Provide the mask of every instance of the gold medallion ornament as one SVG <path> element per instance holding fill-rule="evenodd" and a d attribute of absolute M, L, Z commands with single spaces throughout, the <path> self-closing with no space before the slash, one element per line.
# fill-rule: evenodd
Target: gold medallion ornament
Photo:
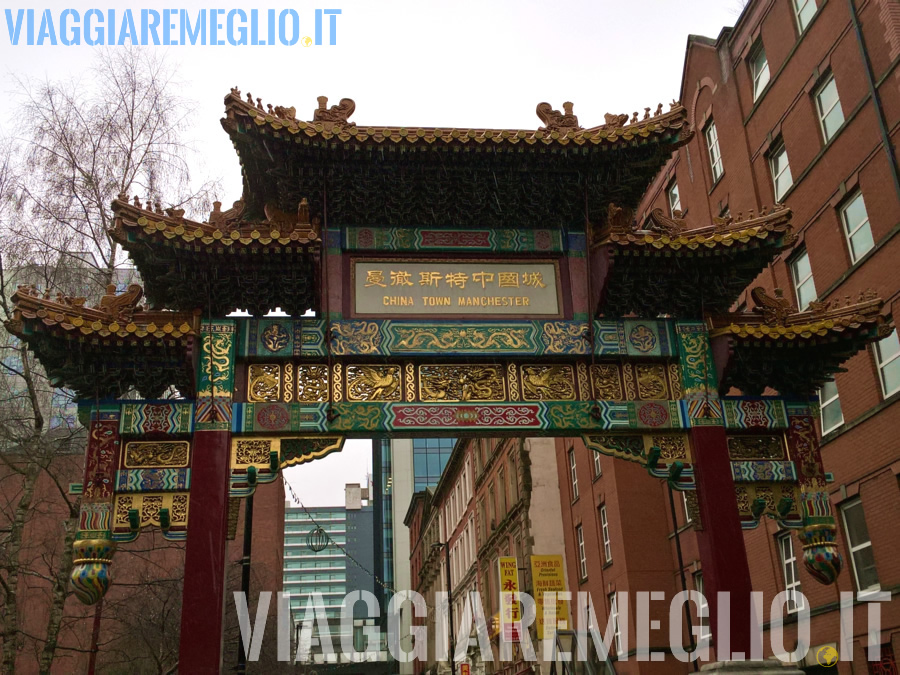
<path fill-rule="evenodd" d="M 273 364 L 255 364 L 249 366 L 248 381 L 248 400 L 252 402 L 279 401 L 280 377 L 280 366 Z"/>
<path fill-rule="evenodd" d="M 401 369 L 399 365 L 381 366 L 359 366 L 351 365 L 346 368 L 347 376 L 347 401 L 401 401 Z"/>
<path fill-rule="evenodd" d="M 575 400 L 575 388 L 573 367 L 566 365 L 529 365 L 521 367 L 523 395 L 525 400 Z"/>
<path fill-rule="evenodd" d="M 502 366 L 478 366 L 424 365 L 419 367 L 420 381 L 420 397 L 422 401 L 432 402 L 501 401 L 505 400 L 505 384 Z"/>

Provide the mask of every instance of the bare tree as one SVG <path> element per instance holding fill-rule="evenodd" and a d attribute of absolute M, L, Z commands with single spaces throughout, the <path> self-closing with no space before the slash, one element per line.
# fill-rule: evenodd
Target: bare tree
<path fill-rule="evenodd" d="M 16 111 L 18 138 L 0 140 L 0 317 L 5 323 L 13 318 L 9 299 L 18 283 L 98 300 L 106 286 L 117 281 L 125 259 L 108 233 L 114 222 L 110 203 L 121 194 L 139 194 L 147 201 L 176 206 L 195 212 L 207 209 L 207 196 L 217 184 L 206 182 L 198 189 L 191 188 L 192 149 L 183 139 L 193 106 L 181 96 L 168 64 L 144 51 L 120 48 L 100 54 L 92 73 L 81 83 L 19 81 L 22 96 Z M 78 529 L 79 499 L 69 494 L 68 482 L 80 480 L 85 434 L 74 419 L 71 396 L 53 387 L 32 354 L 16 339 L 0 330 L 0 644 L 0 673 L 13 673 L 24 648 L 32 650 L 41 673 L 47 673 L 61 652 L 78 652 L 79 646 L 59 646 L 65 622 L 82 618 L 85 610 L 72 602 L 67 616 L 68 579 L 73 565 L 72 545 Z M 42 612 L 34 612 L 35 601 L 41 603 Z M 40 614 L 42 625 L 36 627 L 34 616 Z M 152 601 L 144 590 L 141 603 Z"/>
<path fill-rule="evenodd" d="M 108 233 L 113 224 L 110 202 L 121 194 L 135 194 L 152 203 L 165 203 L 194 212 L 209 212 L 210 194 L 219 184 L 207 181 L 197 189 L 191 188 L 191 168 L 200 158 L 183 138 L 195 106 L 177 93 L 182 87 L 165 61 L 145 50 L 118 48 L 100 53 L 88 83 L 43 81 L 37 84 L 19 80 L 23 98 L 19 116 L 27 181 L 20 182 L 21 205 L 27 208 L 35 224 L 21 235 L 33 244 L 51 249 L 63 258 L 72 251 L 93 253 L 107 284 L 114 282 L 116 268 L 122 261 L 121 252 Z"/>

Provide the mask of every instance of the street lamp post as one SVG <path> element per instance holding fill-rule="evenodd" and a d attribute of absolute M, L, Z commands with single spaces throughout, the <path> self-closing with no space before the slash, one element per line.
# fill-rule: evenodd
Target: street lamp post
<path fill-rule="evenodd" d="M 446 553 L 446 574 L 447 590 L 450 646 L 449 660 L 451 675 L 456 675 L 456 670 L 454 658 L 455 644 L 453 609 L 451 582 L 451 557 L 449 543 L 436 542 L 432 544 L 432 548 L 437 549 L 443 548 Z"/>

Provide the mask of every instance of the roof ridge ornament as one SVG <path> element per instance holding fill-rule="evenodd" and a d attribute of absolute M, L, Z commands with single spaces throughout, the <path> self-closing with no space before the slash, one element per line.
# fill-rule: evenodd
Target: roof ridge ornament
<path fill-rule="evenodd" d="M 756 286 L 751 291 L 751 296 L 755 304 L 753 311 L 763 316 L 764 322 L 768 325 L 784 325 L 788 316 L 796 312 L 789 301 L 783 297 L 783 290 L 780 288 L 774 288 L 775 297 L 768 295 L 762 286 Z"/>
<path fill-rule="evenodd" d="M 313 115 L 313 121 L 322 123 L 327 127 L 334 125 L 349 125 L 354 126 L 355 124 L 348 121 L 355 110 L 355 102 L 349 98 L 342 98 L 338 104 L 327 108 L 328 97 L 324 96 L 317 97 L 318 106 Z"/>
<path fill-rule="evenodd" d="M 584 128 L 579 126 L 578 119 L 573 112 L 574 103 L 570 102 L 563 102 L 563 113 L 553 109 L 551 105 L 545 101 L 537 105 L 536 109 L 536 113 L 539 118 L 545 125 L 538 130 L 545 131 L 556 131 L 562 133 L 573 131 L 579 131 Z"/>

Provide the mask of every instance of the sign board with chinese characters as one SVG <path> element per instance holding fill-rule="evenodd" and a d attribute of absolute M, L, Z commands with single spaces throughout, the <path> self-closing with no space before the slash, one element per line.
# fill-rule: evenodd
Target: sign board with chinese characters
<path fill-rule="evenodd" d="M 463 315 L 506 315 L 524 317 L 537 316 L 549 318 L 562 316 L 557 263 L 550 261 L 487 262 L 419 261 L 356 259 L 352 261 L 355 315 L 402 315 L 406 316 Z"/>
<path fill-rule="evenodd" d="M 545 631 L 544 608 L 544 593 L 557 593 L 556 607 L 552 612 L 553 622 L 550 627 L 551 634 L 555 631 L 560 621 L 568 621 L 568 601 L 559 598 L 559 594 L 566 592 L 565 571 L 562 555 L 533 555 L 531 559 L 531 566 L 537 615 L 536 620 L 538 639 L 544 639 Z"/>
<path fill-rule="evenodd" d="M 520 640 L 521 620 L 521 606 L 515 595 L 519 592 L 518 575 L 518 563 L 516 557 L 499 557 L 498 562 L 500 601 L 500 621 L 503 632 L 503 639 L 508 642 L 516 642 Z"/>

